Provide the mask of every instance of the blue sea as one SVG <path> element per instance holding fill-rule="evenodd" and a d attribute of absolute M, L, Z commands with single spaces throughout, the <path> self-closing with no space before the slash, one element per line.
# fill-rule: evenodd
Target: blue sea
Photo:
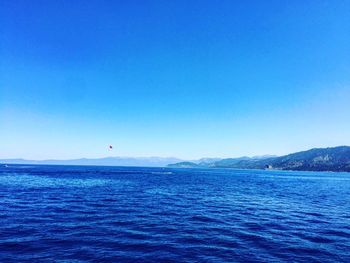
<path fill-rule="evenodd" d="M 0 262 L 350 262 L 350 173 L 264 171 L 223 169 L 185 169 L 117 167 L 50 166 L 10 165 L 0 167 Z"/>

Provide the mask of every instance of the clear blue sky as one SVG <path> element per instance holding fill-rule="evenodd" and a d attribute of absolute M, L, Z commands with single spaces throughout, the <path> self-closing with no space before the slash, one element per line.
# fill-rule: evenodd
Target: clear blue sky
<path fill-rule="evenodd" d="M 0 5 L 0 158 L 20 157 L 33 159 L 117 156 L 173 156 L 185 158 L 212 157 L 233 157 L 245 155 L 282 154 L 314 147 L 350 145 L 350 1 L 282 1 L 179 1 L 34 1 L 1 0 Z M 116 148 L 111 152 L 106 148 L 110 143 Z"/>

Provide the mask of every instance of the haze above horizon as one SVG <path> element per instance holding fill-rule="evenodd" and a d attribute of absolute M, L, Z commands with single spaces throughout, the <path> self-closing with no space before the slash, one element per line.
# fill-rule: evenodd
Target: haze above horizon
<path fill-rule="evenodd" d="M 281 155 L 317 147 L 327 147 L 350 144 L 350 1 L 344 1 L 129 1 L 31 1 L 5 0 L 0 3 L 0 158 L 51 159 L 98 158 L 109 156 L 173 156 L 184 159 L 197 159 L 203 157 L 233 157 L 271 154 Z M 108 151 L 108 145 L 114 145 L 113 151 Z"/>

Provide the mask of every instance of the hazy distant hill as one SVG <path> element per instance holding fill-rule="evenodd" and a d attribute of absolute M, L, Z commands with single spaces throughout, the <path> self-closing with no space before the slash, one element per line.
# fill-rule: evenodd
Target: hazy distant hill
<path fill-rule="evenodd" d="M 192 161 L 186 161 L 175 158 L 151 157 L 127 158 L 129 157 L 111 157 L 95 159 L 88 159 L 86 158 L 70 160 L 44 160 L 40 161 L 19 159 L 1 159 L 0 163 L 7 164 L 43 164 L 68 165 L 125 166 L 169 167 L 180 168 L 226 168 L 249 169 L 269 169 L 292 170 L 319 171 L 346 171 L 350 172 L 350 146 L 340 146 L 331 148 L 317 148 L 309 150 L 278 157 L 269 155 L 265 156 L 230 158 L 221 159 L 217 158 L 204 158 Z"/>
<path fill-rule="evenodd" d="M 316 171 L 350 171 L 350 146 L 338 146 L 340 147 L 326 148 L 317 148 L 309 150 L 278 157 L 264 156 L 266 157 L 253 157 L 229 158 L 216 161 L 205 167 L 211 168 L 227 168 L 250 169 L 267 169 L 295 170 Z M 185 163 L 181 162 L 181 163 L 170 164 L 169 167 L 203 167 L 203 165 L 199 165 L 195 163 L 192 166 L 190 162 Z"/>
<path fill-rule="evenodd" d="M 262 157 L 242 157 L 238 158 L 229 158 L 225 159 L 213 158 L 209 158 L 201 159 L 197 161 L 185 161 L 168 165 L 168 167 L 181 168 L 218 168 L 231 167 L 238 168 L 242 166 L 242 162 L 245 161 L 261 160 L 265 158 Z"/>
<path fill-rule="evenodd" d="M 180 162 L 172 164 L 167 165 L 168 167 L 177 168 L 196 168 L 205 167 L 203 168 L 209 167 L 208 165 L 204 166 L 202 166 L 194 162 L 186 161 L 182 162 Z"/>
<path fill-rule="evenodd" d="M 4 159 L 0 160 L 0 163 L 13 164 L 38 164 L 67 165 L 85 165 L 108 166 L 136 166 L 159 167 L 163 167 L 169 165 L 167 164 L 183 161 L 180 159 L 175 158 L 151 157 L 134 157 L 136 158 L 128 157 L 105 157 L 107 158 L 90 159 L 84 158 L 80 159 L 66 160 L 40 160 L 42 161 L 19 159 Z"/>

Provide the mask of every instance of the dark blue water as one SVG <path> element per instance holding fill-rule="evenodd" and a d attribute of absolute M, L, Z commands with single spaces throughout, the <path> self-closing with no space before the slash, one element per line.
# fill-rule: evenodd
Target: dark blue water
<path fill-rule="evenodd" d="M 73 167 L 65 166 L 11 166 L 0 168 L 0 262 L 138 262 L 346 262 L 350 262 L 350 173 L 328 173 L 226 170 L 197 170 L 150 168 Z"/>

